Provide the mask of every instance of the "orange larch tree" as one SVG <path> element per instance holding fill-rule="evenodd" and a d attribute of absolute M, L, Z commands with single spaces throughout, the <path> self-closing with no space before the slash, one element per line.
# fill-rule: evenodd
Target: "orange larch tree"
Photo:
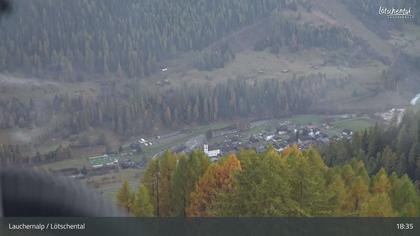
<path fill-rule="evenodd" d="M 222 161 L 211 165 L 200 179 L 198 183 L 196 184 L 195 189 L 191 194 L 191 202 L 190 206 L 187 211 L 188 216 L 210 216 L 209 210 L 213 202 L 218 194 L 227 192 L 232 191 L 233 187 L 234 173 L 241 170 L 240 162 L 234 154 L 232 154 Z"/>

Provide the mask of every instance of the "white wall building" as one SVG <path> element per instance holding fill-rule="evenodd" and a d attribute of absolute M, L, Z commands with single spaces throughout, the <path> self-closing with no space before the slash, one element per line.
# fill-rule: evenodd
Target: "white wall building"
<path fill-rule="evenodd" d="M 213 160 L 213 159 L 218 157 L 221 153 L 220 149 L 210 150 L 209 151 L 208 144 L 204 144 L 204 153 Z"/>

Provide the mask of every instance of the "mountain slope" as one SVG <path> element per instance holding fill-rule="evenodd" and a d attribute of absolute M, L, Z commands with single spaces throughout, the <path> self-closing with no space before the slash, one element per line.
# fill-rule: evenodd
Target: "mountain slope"
<path fill-rule="evenodd" d="M 179 1 L 161 0 L 157 1 L 149 0 L 140 2 L 132 0 L 128 0 L 123 2 L 95 0 L 55 1 L 35 0 L 29 2 L 21 0 L 15 1 L 14 12 L 0 24 L 2 31 L 0 38 L 0 71 L 24 71 L 41 75 L 50 73 L 54 76 L 60 76 L 67 80 L 77 80 L 84 79 L 81 72 L 94 73 L 104 75 L 112 73 L 119 76 L 142 77 L 151 73 L 160 67 L 160 61 L 177 52 L 201 49 L 228 33 L 247 25 L 268 14 L 274 9 L 291 7 L 296 1 L 276 0 L 266 0 L 257 2 L 250 0 L 233 0 L 221 1 L 201 0 L 197 1 L 185 0 Z"/>

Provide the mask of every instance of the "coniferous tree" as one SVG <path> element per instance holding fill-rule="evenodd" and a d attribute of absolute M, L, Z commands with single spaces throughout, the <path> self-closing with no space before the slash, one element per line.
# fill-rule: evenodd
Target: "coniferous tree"
<path fill-rule="evenodd" d="M 150 195 L 147 188 L 143 185 L 140 185 L 137 192 L 133 203 L 132 210 L 133 214 L 138 217 L 149 217 L 153 216 L 153 207 L 150 200 Z"/>
<path fill-rule="evenodd" d="M 232 191 L 233 187 L 233 179 L 235 172 L 241 170 L 240 162 L 234 155 L 230 155 L 224 160 L 218 163 L 210 165 L 204 174 L 200 179 L 196 185 L 194 190 L 191 194 L 191 203 L 188 209 L 188 216 L 198 216 L 202 217 L 211 215 L 210 210 L 212 206 L 213 202 L 216 198 L 218 194 L 226 193 Z"/>
<path fill-rule="evenodd" d="M 117 201 L 120 206 L 128 212 L 132 209 L 133 199 L 133 195 L 131 192 L 130 187 L 128 183 L 128 181 L 124 181 L 122 186 L 119 190 L 117 194 Z"/>
<path fill-rule="evenodd" d="M 209 160 L 199 151 L 195 151 L 187 157 L 183 155 L 179 156 L 166 152 L 164 156 L 155 158 L 149 163 L 142 181 L 144 186 L 140 188 L 135 197 L 129 190 L 128 183 L 125 181 L 118 194 L 118 202 L 136 215 L 145 215 L 168 216 L 166 212 L 159 210 L 167 207 L 160 200 L 170 195 L 171 215 L 176 216 L 325 216 L 375 216 L 379 217 L 400 216 L 419 216 L 420 196 L 414 184 L 407 175 L 400 177 L 394 172 L 389 176 L 383 167 L 373 176 L 369 178 L 363 161 L 354 161 L 343 166 L 327 167 L 316 150 L 312 148 L 302 152 L 296 147 L 288 147 L 281 154 L 272 148 L 268 148 L 264 153 L 257 154 L 254 150 L 242 150 L 235 155 L 227 156 L 208 167 Z M 159 174 L 160 163 L 166 170 L 172 159 L 172 155 L 177 161 L 175 171 L 171 176 L 171 187 L 164 192 L 159 191 L 153 192 L 149 190 L 165 189 L 158 184 L 163 180 Z"/>
<path fill-rule="evenodd" d="M 389 196 L 385 193 L 381 193 L 377 194 L 374 194 L 368 201 L 364 202 L 361 208 L 360 214 L 361 216 L 380 217 L 391 217 L 395 215 Z"/>

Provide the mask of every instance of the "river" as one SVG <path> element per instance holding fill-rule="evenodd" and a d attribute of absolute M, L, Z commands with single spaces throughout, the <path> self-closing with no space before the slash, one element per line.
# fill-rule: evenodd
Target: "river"
<path fill-rule="evenodd" d="M 410 103 L 412 104 L 410 105 L 414 105 L 413 106 L 417 104 L 417 103 L 420 98 L 420 93 L 418 94 L 412 99 Z"/>

